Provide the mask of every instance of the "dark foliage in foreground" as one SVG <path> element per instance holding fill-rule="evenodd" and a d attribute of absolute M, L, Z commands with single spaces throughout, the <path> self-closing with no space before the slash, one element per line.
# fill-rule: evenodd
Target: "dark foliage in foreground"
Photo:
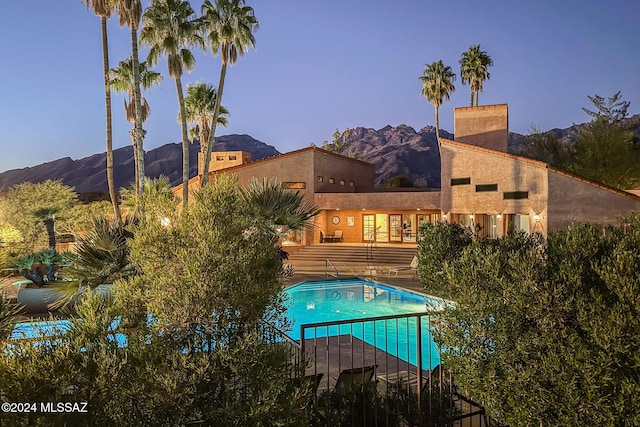
<path fill-rule="evenodd" d="M 497 240 L 475 239 L 456 245 L 457 249 L 439 262 L 442 274 L 434 276 L 434 286 L 457 303 L 443 312 L 435 340 L 443 347 L 443 363 L 453 371 L 459 386 L 468 391 L 470 397 L 484 406 L 492 417 L 509 425 L 615 426 L 640 424 L 636 398 L 640 393 L 640 316 L 640 214 L 634 214 L 624 220 L 621 228 L 581 225 L 562 231 L 550 233 L 546 241 L 540 236 L 514 233 Z M 423 235 L 420 252 L 441 246 L 460 233 L 456 225 L 439 224 Z M 423 284 L 428 288 L 432 285 L 429 277 L 422 276 Z M 421 272 L 429 269 L 420 264 Z"/>

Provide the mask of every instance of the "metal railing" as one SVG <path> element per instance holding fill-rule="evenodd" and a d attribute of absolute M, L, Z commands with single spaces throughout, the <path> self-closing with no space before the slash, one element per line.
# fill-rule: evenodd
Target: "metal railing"
<path fill-rule="evenodd" d="M 338 270 L 335 266 L 329 259 L 325 259 L 325 277 L 331 277 L 338 278 L 339 274 Z M 333 273 L 329 273 L 329 266 L 333 268 Z"/>
<path fill-rule="evenodd" d="M 366 369 L 373 369 L 377 388 L 380 393 L 389 393 L 395 387 L 401 387 L 417 398 L 418 413 L 433 413 L 432 409 L 442 408 L 443 403 L 451 412 L 446 425 L 489 426 L 484 408 L 456 391 L 452 374 L 444 369 L 440 363 L 439 353 L 432 337 L 430 328 L 432 316 L 428 313 L 415 313 L 351 320 L 324 322 L 301 325 L 299 346 L 302 359 L 307 361 L 305 375 L 310 376 L 322 375 L 318 392 L 330 391 L 337 387 L 346 372 L 362 372 Z"/>
<path fill-rule="evenodd" d="M 271 344 L 279 344 L 287 346 L 291 356 L 292 366 L 293 368 L 291 374 L 292 377 L 298 377 L 304 366 L 302 349 L 299 343 L 291 338 L 285 333 L 274 326 L 262 320 L 256 324 L 258 335 L 262 343 Z"/>

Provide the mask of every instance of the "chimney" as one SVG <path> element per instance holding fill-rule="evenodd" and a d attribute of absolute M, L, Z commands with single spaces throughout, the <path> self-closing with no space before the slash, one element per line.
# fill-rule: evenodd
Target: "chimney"
<path fill-rule="evenodd" d="M 454 138 L 456 141 L 504 152 L 508 152 L 508 108 L 507 104 L 500 104 L 496 105 L 456 108 L 454 110 Z"/>

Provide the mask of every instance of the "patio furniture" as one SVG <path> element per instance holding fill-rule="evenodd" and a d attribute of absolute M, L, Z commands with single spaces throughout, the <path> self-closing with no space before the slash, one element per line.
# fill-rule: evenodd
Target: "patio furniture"
<path fill-rule="evenodd" d="M 391 276 L 392 272 L 393 274 L 394 272 L 396 277 L 400 271 L 412 271 L 414 277 L 417 277 L 418 271 L 418 264 L 417 255 L 415 255 L 412 260 L 409 266 L 403 266 L 392 268 L 389 271 L 388 275 Z"/>
<path fill-rule="evenodd" d="M 342 242 L 343 232 L 342 230 L 335 230 L 333 237 L 333 241 L 335 242 L 336 241 Z"/>
<path fill-rule="evenodd" d="M 329 242 L 329 241 L 334 242 L 334 235 L 324 234 L 321 230 L 320 233 L 320 243 L 324 243 Z"/>

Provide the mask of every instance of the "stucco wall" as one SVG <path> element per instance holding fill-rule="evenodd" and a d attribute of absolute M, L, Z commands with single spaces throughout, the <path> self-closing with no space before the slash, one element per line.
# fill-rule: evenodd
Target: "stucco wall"
<path fill-rule="evenodd" d="M 515 214 L 540 215 L 543 226 L 546 230 L 548 180 L 546 167 L 543 163 L 519 158 L 511 155 L 499 153 L 446 140 L 442 140 L 441 150 L 442 168 L 441 208 L 443 213 L 476 214 Z M 528 199 L 504 200 L 503 192 L 528 191 Z M 476 192 L 476 185 L 497 183 L 497 191 L 487 192 Z M 470 178 L 470 185 L 451 186 L 451 178 Z"/>
<path fill-rule="evenodd" d="M 238 167 L 229 169 L 229 173 L 237 174 L 240 185 L 245 186 L 254 178 L 261 180 L 265 177 L 270 179 L 277 178 L 282 182 L 304 182 L 307 188 L 298 190 L 309 200 L 313 200 L 314 177 L 313 168 L 308 165 L 313 165 L 313 151 L 309 150 L 296 152 L 254 162 Z"/>
<path fill-rule="evenodd" d="M 626 215 L 632 211 L 640 211 L 640 198 L 632 195 L 621 194 L 611 190 L 593 185 L 589 183 L 553 170 L 549 170 L 549 202 L 548 223 L 549 231 L 563 229 L 574 224 L 588 222 L 598 224 L 610 224 L 615 225 L 619 224 L 619 218 Z"/>
<path fill-rule="evenodd" d="M 356 187 L 374 187 L 374 182 L 375 166 L 370 163 L 356 160 L 328 153 L 322 150 L 314 150 L 314 186 L 316 192 L 346 193 L 351 193 L 356 191 Z M 322 177 L 322 182 L 319 182 L 318 177 Z M 333 178 L 333 183 L 329 182 Z"/>
<path fill-rule="evenodd" d="M 317 206 L 321 209 L 373 209 L 380 210 L 384 209 L 397 210 L 414 210 L 418 209 L 427 210 L 440 210 L 440 192 L 424 192 L 382 192 L 341 194 L 327 193 L 316 194 L 314 199 Z"/>
<path fill-rule="evenodd" d="M 454 132 L 456 141 L 462 142 L 500 151 L 507 152 L 508 142 L 508 109 L 507 104 L 472 107 L 454 108 Z"/>

